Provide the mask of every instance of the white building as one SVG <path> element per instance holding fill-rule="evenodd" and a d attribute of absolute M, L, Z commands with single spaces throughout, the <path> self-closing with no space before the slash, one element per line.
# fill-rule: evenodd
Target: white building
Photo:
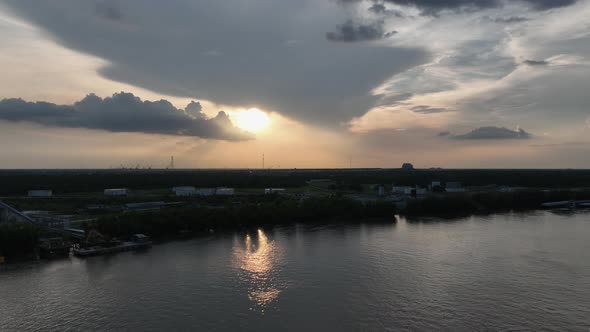
<path fill-rule="evenodd" d="M 216 189 L 214 188 L 199 188 L 196 190 L 196 194 L 199 196 L 212 196 L 216 194 Z"/>
<path fill-rule="evenodd" d="M 177 196 L 192 196 L 197 195 L 197 191 L 195 187 L 189 186 L 182 186 L 178 187 L 173 187 L 172 190 L 175 194 Z"/>
<path fill-rule="evenodd" d="M 52 194 L 52 190 L 29 190 L 28 193 L 28 197 L 52 197 L 53 193 Z"/>
<path fill-rule="evenodd" d="M 109 196 L 126 196 L 128 193 L 128 189 L 124 188 L 118 188 L 116 189 L 105 189 L 104 191 L 104 195 Z"/>
<path fill-rule="evenodd" d="M 235 192 L 234 188 L 225 188 L 221 187 L 223 188 L 218 188 L 215 190 L 215 194 L 218 195 L 226 196 L 230 196 L 235 194 Z"/>
<path fill-rule="evenodd" d="M 446 192 L 451 193 L 461 193 L 466 191 L 464 187 L 462 187 L 461 183 L 457 182 L 447 182 L 446 185 Z"/>
<path fill-rule="evenodd" d="M 278 194 L 283 193 L 287 190 L 283 188 L 266 188 L 265 190 L 265 194 L 269 195 L 272 194 Z"/>

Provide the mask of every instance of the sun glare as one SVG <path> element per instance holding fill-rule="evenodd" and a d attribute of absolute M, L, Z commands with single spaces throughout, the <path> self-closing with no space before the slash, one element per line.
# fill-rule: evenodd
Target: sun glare
<path fill-rule="evenodd" d="M 247 131 L 252 132 L 258 132 L 266 128 L 270 123 L 270 119 L 266 113 L 256 109 L 247 110 L 236 112 L 235 117 L 236 125 L 240 128 Z"/>

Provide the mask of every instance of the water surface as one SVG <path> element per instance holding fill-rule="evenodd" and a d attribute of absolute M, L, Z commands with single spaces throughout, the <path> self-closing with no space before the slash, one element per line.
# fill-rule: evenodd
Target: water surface
<path fill-rule="evenodd" d="M 452 221 L 407 222 L 337 226 L 298 226 L 256 230 L 156 245 L 149 251 L 83 259 L 73 258 L 50 262 L 30 263 L 0 269 L 0 330 L 130 330 L 275 331 L 280 330 L 305 331 L 430 330 L 477 331 L 482 330 L 523 330 L 590 331 L 590 214 L 559 215 L 547 211 L 524 215 L 516 214 L 475 217 Z"/>

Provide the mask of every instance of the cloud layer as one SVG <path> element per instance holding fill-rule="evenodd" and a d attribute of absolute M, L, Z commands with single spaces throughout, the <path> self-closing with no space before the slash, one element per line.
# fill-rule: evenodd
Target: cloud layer
<path fill-rule="evenodd" d="M 376 19 L 385 20 L 385 27 L 400 32 L 390 39 L 393 44 L 427 49 L 433 55 L 431 61 L 394 76 L 375 91 L 383 97 L 380 104 L 365 115 L 353 121 L 353 129 L 357 132 L 365 132 L 373 130 L 405 128 L 429 128 L 436 132 L 446 131 L 463 132 L 482 125 L 512 128 L 522 124 L 532 131 L 551 138 L 559 136 L 564 140 L 581 140 L 583 125 L 588 114 L 586 85 L 590 84 L 590 29 L 586 19 L 590 13 L 590 1 L 493 1 L 489 2 L 457 1 L 382 1 L 383 10 L 405 10 L 405 17 L 385 18 L 379 15 Z M 420 15 L 426 7 L 433 8 L 438 7 L 447 9 L 472 7 L 478 10 L 442 10 L 433 15 Z M 371 6 L 371 1 L 350 3 L 346 8 L 354 6 L 362 12 Z M 450 110 L 440 113 L 418 111 L 430 109 Z"/>
<path fill-rule="evenodd" d="M 15 122 L 31 122 L 47 126 L 96 129 L 114 132 L 130 132 L 198 137 L 234 141 L 252 139 L 251 135 L 233 126 L 229 118 L 224 112 L 219 112 L 215 118 L 207 118 L 198 102 L 192 102 L 183 110 L 175 108 L 168 100 L 150 101 L 144 101 L 130 93 L 120 92 L 104 99 L 93 94 L 89 95 L 72 105 L 58 105 L 46 102 L 28 102 L 21 99 L 6 99 L 0 100 L 0 120 Z"/>
<path fill-rule="evenodd" d="M 326 38 L 332 41 L 349 42 L 366 41 L 377 40 L 390 37 L 396 34 L 396 31 L 385 32 L 383 28 L 383 22 L 379 21 L 369 24 L 359 24 L 352 21 L 354 20 L 348 20 L 344 24 L 337 26 L 336 32 L 330 32 L 326 34 Z"/>
<path fill-rule="evenodd" d="M 502 7 L 508 1 L 498 0 L 384 0 L 380 3 L 390 3 L 403 6 L 413 6 L 422 9 L 426 13 L 436 13 L 442 10 L 472 10 L 494 8 Z M 512 0 L 513 3 L 519 2 L 527 5 L 537 10 L 545 10 L 567 6 L 574 4 L 578 0 Z M 364 0 L 340 0 L 343 2 L 355 2 L 362 1 Z"/>
<path fill-rule="evenodd" d="M 60 0 L 41 2 L 34 0 L 4 0 L 5 4 L 17 15 L 41 28 L 62 45 L 106 60 L 109 64 L 99 72 L 105 77 L 165 94 L 200 99 L 231 106 L 264 108 L 315 125 L 335 127 L 367 112 L 380 98 L 370 92 L 391 76 L 426 61 L 429 53 L 421 49 L 370 43 L 340 43 L 332 40 L 346 41 L 376 39 L 389 31 L 370 24 L 344 23 L 350 18 L 335 1 L 251 0 L 237 3 L 215 0 L 171 0 L 163 2 L 156 0 L 96 0 L 92 1 Z"/>
<path fill-rule="evenodd" d="M 486 155 L 497 157 L 509 150 L 517 157 L 523 153 L 515 146 L 529 146 L 530 131 L 546 143 L 586 141 L 588 136 L 588 105 L 587 88 L 590 83 L 590 2 L 567 0 L 439 0 L 306 0 L 298 1 L 276 0 L 221 1 L 215 0 L 172 0 L 164 2 L 153 0 L 58 0 L 41 2 L 32 0 L 0 0 L 16 15 L 37 27 L 46 36 L 67 48 L 100 58 L 105 65 L 98 71 L 103 77 L 147 89 L 154 93 L 185 97 L 243 108 L 254 107 L 275 111 L 318 131 L 304 137 L 317 143 L 317 133 L 334 132 L 331 127 L 337 127 L 339 136 L 327 150 L 350 149 L 353 139 L 363 143 L 371 134 L 375 139 L 361 148 L 376 159 L 395 148 L 418 159 L 426 151 L 443 151 L 458 164 L 471 162 L 462 156 L 487 148 Z M 173 125 L 157 128 L 109 123 L 99 125 L 109 130 L 134 130 L 150 132 L 183 133 L 190 132 L 173 121 Z M 40 111 L 37 122 L 51 125 L 98 126 L 96 121 L 55 119 Z M 193 129 L 197 136 L 228 138 L 214 130 Z M 199 120 L 200 108 L 195 104 L 179 112 Z M 279 137 L 293 128 L 278 129 L 274 122 L 267 135 Z M 51 109 L 59 114 L 61 105 L 52 105 Z M 528 131 L 512 130 L 522 124 Z M 376 151 L 376 141 L 383 145 L 383 150 Z M 105 91 L 128 90 L 122 87 Z M 512 139 L 509 145 L 501 139 Z M 452 157 L 449 151 L 460 151 Z M 408 142 L 416 145 L 406 149 Z"/>
<path fill-rule="evenodd" d="M 502 127 L 496 127 L 491 126 L 487 127 L 482 127 L 475 129 L 468 133 L 461 135 L 453 136 L 454 139 L 469 140 L 487 140 L 510 139 L 529 139 L 533 136 L 521 128 L 515 131 Z"/>

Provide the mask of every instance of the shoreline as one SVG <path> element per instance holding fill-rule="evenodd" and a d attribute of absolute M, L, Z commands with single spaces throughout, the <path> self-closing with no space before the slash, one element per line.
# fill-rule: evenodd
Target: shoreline
<path fill-rule="evenodd" d="M 372 225 L 383 224 L 395 225 L 399 222 L 399 218 L 403 218 L 408 223 L 422 223 L 429 224 L 451 222 L 469 218 L 476 217 L 513 214 L 558 211 L 559 209 L 514 209 L 508 210 L 480 213 L 459 214 L 451 215 L 406 215 L 402 214 L 396 215 L 392 218 L 387 218 L 381 217 L 375 218 L 343 219 L 339 222 L 334 219 L 322 221 L 306 222 L 296 222 L 276 224 L 261 223 L 256 225 L 240 226 L 229 228 L 226 227 L 213 230 L 198 231 L 173 235 L 155 236 L 152 239 L 154 245 L 160 245 L 172 242 L 183 241 L 188 241 L 200 238 L 204 238 L 221 234 L 225 235 L 237 232 L 253 232 L 260 228 L 268 230 L 278 227 L 294 227 L 301 226 L 308 227 L 364 225 L 368 224 Z M 56 261 L 75 258 L 80 259 L 87 259 L 76 257 L 71 251 L 67 256 L 50 258 L 43 258 L 36 254 L 28 254 L 7 260 L 4 264 L 0 264 L 0 272 L 23 265 L 29 265 L 33 263 L 39 263 Z M 580 209 L 578 210 L 567 210 L 571 213 L 575 213 L 579 211 L 590 211 L 590 209 Z M 116 252 L 109 255 L 116 255 Z"/>

